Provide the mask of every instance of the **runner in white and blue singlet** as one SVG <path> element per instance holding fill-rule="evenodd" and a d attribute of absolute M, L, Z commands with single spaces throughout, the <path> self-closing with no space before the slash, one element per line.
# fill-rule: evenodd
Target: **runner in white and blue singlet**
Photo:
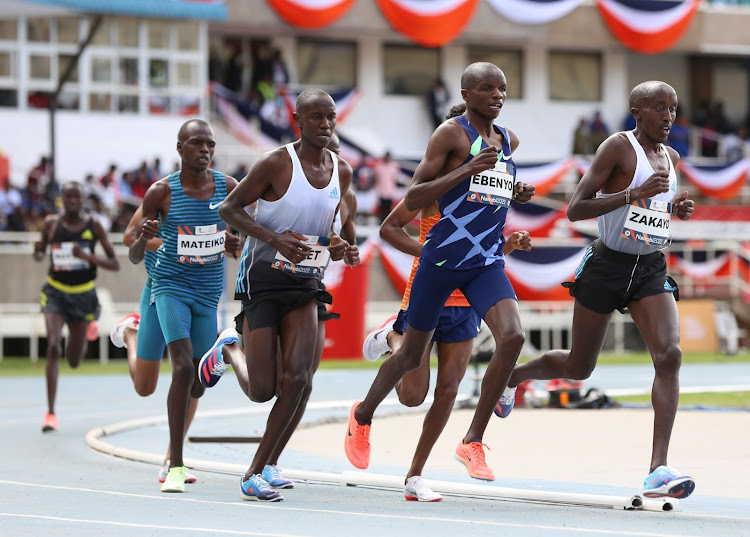
<path fill-rule="evenodd" d="M 511 157 L 519 142 L 514 133 L 493 123 L 505 101 L 507 83 L 504 73 L 494 64 L 482 62 L 468 65 L 461 79 L 461 92 L 467 107 L 465 114 L 446 121 L 433 134 L 405 199 L 407 210 L 414 211 L 438 201 L 441 217 L 427 236 L 412 286 L 406 335 L 400 349 L 384 362 L 366 398 L 352 406 L 344 449 L 351 463 L 360 469 L 369 466 L 369 427 L 375 409 L 406 373 L 418 367 L 437 325 L 446 300 L 455 289 L 461 290 L 474 310 L 485 320 L 495 337 L 496 350 L 488 366 L 474 417 L 466 435 L 456 448 L 456 457 L 466 466 L 470 477 L 493 481 L 495 475 L 485 463 L 482 438 L 493 410 L 504 389 L 524 342 L 515 293 L 504 271 L 502 231 L 508 207 L 512 200 L 527 202 L 534 195 L 534 186 L 515 182 L 515 165 Z"/>
<path fill-rule="evenodd" d="M 686 221 L 694 211 L 694 201 L 687 199 L 688 192 L 677 195 L 675 170 L 680 157 L 674 149 L 664 145 L 676 116 L 678 101 L 674 88 L 664 82 L 648 81 L 636 86 L 630 93 L 629 108 L 637 123 L 634 130 L 613 134 L 599 146 L 589 169 L 578 184 L 569 205 L 568 216 L 571 221 L 598 217 L 600 236 L 586 252 L 573 282 L 563 283 L 575 298 L 570 350 L 551 350 L 540 357 L 515 368 L 509 382 L 511 388 L 529 379 L 587 379 L 594 369 L 615 309 L 623 313 L 627 307 L 651 354 L 655 372 L 651 395 L 654 412 L 653 440 L 650 465 L 643 489 L 645 496 L 686 498 L 696 487 L 693 478 L 677 471 L 667 464 L 668 449 L 679 400 L 679 374 L 682 352 L 679 346 L 678 291 L 676 284 L 666 273 L 666 260 L 662 250 L 669 244 L 671 215 Z M 512 408 L 512 396 L 507 402 L 507 412 Z"/>

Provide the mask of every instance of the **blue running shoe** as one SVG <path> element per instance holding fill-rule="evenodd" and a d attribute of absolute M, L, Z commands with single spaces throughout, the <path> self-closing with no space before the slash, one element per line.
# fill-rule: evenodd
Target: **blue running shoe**
<path fill-rule="evenodd" d="M 220 379 L 229 365 L 223 361 L 222 350 L 223 345 L 240 341 L 238 335 L 234 328 L 228 328 L 221 333 L 212 347 L 204 354 L 199 363 L 198 370 L 198 374 L 200 381 L 203 386 L 210 387 L 214 386 Z"/>
<path fill-rule="evenodd" d="M 514 406 L 517 387 L 506 387 L 494 410 L 495 415 L 501 418 L 507 417 L 511 412 Z"/>
<path fill-rule="evenodd" d="M 294 482 L 282 476 L 277 466 L 275 465 L 266 465 L 261 473 L 261 477 L 274 489 L 290 489 L 294 487 Z"/>
<path fill-rule="evenodd" d="M 262 478 L 260 474 L 256 474 L 251 476 L 248 480 L 244 481 L 244 475 L 241 479 L 241 499 L 249 501 L 257 501 L 276 502 L 283 501 L 283 496 L 279 493 L 270 488 L 269 484 Z"/>
<path fill-rule="evenodd" d="M 669 497 L 682 499 L 687 497 L 694 491 L 695 485 L 693 478 L 681 474 L 673 468 L 661 465 L 645 478 L 644 483 L 644 496 L 651 498 Z"/>

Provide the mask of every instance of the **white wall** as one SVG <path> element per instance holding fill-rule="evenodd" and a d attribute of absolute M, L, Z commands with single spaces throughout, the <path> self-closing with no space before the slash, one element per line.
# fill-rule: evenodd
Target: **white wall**
<path fill-rule="evenodd" d="M 163 172 L 171 171 L 175 162 L 179 162 L 179 156 L 176 151 L 177 132 L 184 121 L 190 118 L 104 114 L 82 114 L 60 110 L 56 115 L 56 127 L 57 179 L 62 182 L 73 179 L 82 181 L 87 173 L 92 173 L 96 176 L 102 175 L 111 163 L 117 164 L 121 171 L 137 168 L 144 159 L 151 164 L 155 157 L 161 157 Z M 16 185 L 25 186 L 28 173 L 50 149 L 49 126 L 49 116 L 47 110 L 29 110 L 21 112 L 16 110 L 0 109 L 0 122 L 3 126 L 3 134 L 0 138 L 0 149 L 11 158 L 11 181 Z"/>

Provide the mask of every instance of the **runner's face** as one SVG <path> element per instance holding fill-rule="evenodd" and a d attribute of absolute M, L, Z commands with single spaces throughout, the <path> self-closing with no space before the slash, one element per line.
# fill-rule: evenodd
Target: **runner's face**
<path fill-rule="evenodd" d="M 62 193 L 62 198 L 64 210 L 68 214 L 76 214 L 81 211 L 83 203 L 83 198 L 81 189 L 75 186 L 65 187 Z"/>
<path fill-rule="evenodd" d="M 495 67 L 486 69 L 477 82 L 470 87 L 462 90 L 467 106 L 472 112 L 486 118 L 491 119 L 497 118 L 506 98 L 507 86 L 505 75 L 500 69 Z"/>
<path fill-rule="evenodd" d="M 639 109 L 641 126 L 648 137 L 657 142 L 663 143 L 667 141 L 672 126 L 675 120 L 678 103 L 677 97 L 674 91 L 669 88 L 665 87 L 644 100 L 644 104 Z"/>
<path fill-rule="evenodd" d="M 295 121 L 301 132 L 301 137 L 305 139 L 315 147 L 324 148 L 328 146 L 336 124 L 336 111 L 335 104 L 331 98 L 324 95 L 320 95 L 304 107 L 300 113 L 295 113 Z"/>
<path fill-rule="evenodd" d="M 196 125 L 190 129 L 188 137 L 184 140 L 178 143 L 177 149 L 182 158 L 183 167 L 196 171 L 205 171 L 210 166 L 215 149 L 216 142 L 212 129 L 204 125 Z"/>

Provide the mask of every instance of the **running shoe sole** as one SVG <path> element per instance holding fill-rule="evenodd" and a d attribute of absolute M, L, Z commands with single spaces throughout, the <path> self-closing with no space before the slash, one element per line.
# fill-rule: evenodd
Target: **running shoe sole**
<path fill-rule="evenodd" d="M 695 483 L 693 479 L 689 477 L 675 480 L 657 489 L 652 489 L 643 493 L 645 497 L 652 498 L 658 498 L 667 497 L 681 499 L 685 498 L 691 495 L 695 487 Z"/>

